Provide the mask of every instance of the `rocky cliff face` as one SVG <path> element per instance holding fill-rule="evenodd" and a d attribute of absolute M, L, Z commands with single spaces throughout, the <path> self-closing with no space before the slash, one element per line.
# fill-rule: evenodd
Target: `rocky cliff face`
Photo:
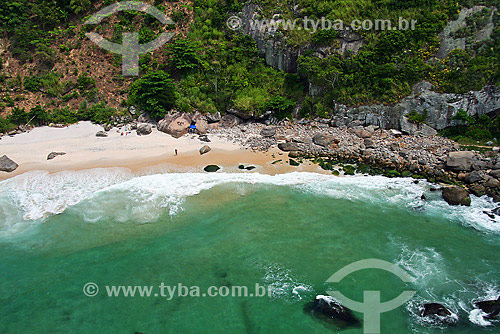
<path fill-rule="evenodd" d="M 481 116 L 495 111 L 500 110 L 500 91 L 497 87 L 491 86 L 486 87 L 479 91 L 474 91 L 464 94 L 441 94 L 431 90 L 432 86 L 430 83 L 422 82 L 414 87 L 412 95 L 404 99 L 400 103 L 393 105 L 376 105 L 356 107 L 350 107 L 340 104 L 335 104 L 336 115 L 334 120 L 338 126 L 345 125 L 357 121 L 366 125 L 375 125 L 387 129 L 392 128 L 401 129 L 405 127 L 406 121 L 405 115 L 413 111 L 423 114 L 427 112 L 428 117 L 426 123 L 431 127 L 438 130 L 457 125 L 457 121 L 452 118 L 461 110 L 466 110 L 470 116 L 478 115 Z"/>

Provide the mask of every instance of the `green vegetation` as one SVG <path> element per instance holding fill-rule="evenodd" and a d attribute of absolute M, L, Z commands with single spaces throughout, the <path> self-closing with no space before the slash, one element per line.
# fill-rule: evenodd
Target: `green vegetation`
<path fill-rule="evenodd" d="M 460 123 L 459 125 L 445 129 L 440 132 L 441 135 L 448 137 L 463 144 L 478 144 L 476 143 L 484 144 L 488 141 L 493 140 L 498 144 L 498 139 L 500 139 L 500 117 L 497 113 L 496 117 L 491 118 L 485 115 L 477 117 L 469 116 L 466 111 L 462 110 L 453 118 Z"/>
<path fill-rule="evenodd" d="M 59 70 L 58 64 L 75 50 L 81 51 L 86 32 L 94 31 L 119 44 L 123 32 L 138 31 L 141 44 L 155 39 L 160 31 L 172 30 L 148 15 L 128 11 L 120 13 L 95 27 L 80 26 L 95 9 L 111 4 L 115 0 L 17 0 L 0 3 L 0 33 L 9 40 L 9 51 L 21 64 L 28 74 L 11 77 L 0 75 L 1 101 L 0 110 L 12 113 L 24 96 L 40 95 L 47 101 L 48 119 L 68 122 L 83 118 L 98 122 L 106 122 L 116 110 L 106 107 L 102 90 L 101 79 L 120 84 L 119 92 L 113 92 L 106 97 L 125 94 L 120 100 L 135 104 L 158 120 L 173 107 L 185 112 L 214 113 L 232 108 L 258 116 L 271 109 L 279 119 L 289 117 L 296 106 L 301 104 L 301 117 L 325 117 L 335 113 L 333 100 L 349 105 L 393 103 L 410 94 L 413 85 L 422 80 L 430 81 L 439 92 L 461 93 L 500 83 L 500 14 L 486 7 L 467 18 L 467 25 L 452 36 L 467 38 L 467 50 L 454 50 L 443 60 L 435 58 L 439 45 L 438 35 L 449 21 L 457 18 L 461 8 L 479 5 L 500 7 L 500 0 L 253 0 L 261 6 L 260 17 L 269 19 L 279 13 L 282 19 L 308 18 L 316 21 L 322 17 L 334 21 L 341 18 L 346 24 L 355 19 L 386 19 L 397 25 L 399 17 L 417 21 L 416 30 L 358 31 L 364 42 L 359 52 L 338 52 L 343 33 L 335 30 L 280 30 L 275 33 L 287 48 L 302 48 L 298 74 L 290 74 L 268 67 L 252 39 L 226 27 L 226 19 L 242 10 L 245 0 L 195 0 L 169 9 L 177 28 L 186 28 L 168 46 L 152 55 L 143 55 L 140 59 L 142 77 L 132 80 L 119 76 L 121 57 L 112 55 L 116 73 L 111 80 L 101 73 L 95 75 L 89 63 L 84 71 L 73 62 L 73 69 Z M 486 138 L 489 132 L 494 137 L 496 132 L 486 121 L 478 119 L 459 129 L 456 135 Z M 486 26 L 492 16 L 495 25 L 491 39 L 476 44 L 470 38 Z M 163 10 L 172 5 L 173 1 L 145 0 Z M 425 115 L 410 113 L 407 119 L 418 124 L 425 122 Z M 308 84 L 318 88 L 318 94 L 312 97 L 308 94 Z M 7 120 L 0 122 L 0 128 L 7 129 L 16 123 Z M 320 58 L 315 50 L 320 47 L 326 51 Z M 11 121 L 21 121 L 20 111 L 16 109 L 17 119 Z M 42 110 L 35 119 L 42 121 Z"/>
<path fill-rule="evenodd" d="M 147 74 L 133 83 L 130 89 L 130 103 L 135 104 L 145 110 L 148 110 L 152 118 L 159 119 L 163 118 L 168 111 L 175 106 L 177 97 L 176 88 L 173 81 L 167 73 L 163 71 L 158 71 Z"/>
<path fill-rule="evenodd" d="M 415 111 L 409 112 L 406 116 L 409 122 L 416 124 L 423 124 L 426 122 L 428 115 L 427 111 L 424 112 L 424 114 L 421 114 Z"/>

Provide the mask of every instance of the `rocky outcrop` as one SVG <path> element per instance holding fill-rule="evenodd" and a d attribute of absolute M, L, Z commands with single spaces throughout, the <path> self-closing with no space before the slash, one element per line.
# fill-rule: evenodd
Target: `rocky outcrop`
<path fill-rule="evenodd" d="M 242 123 L 242 120 L 238 117 L 234 115 L 228 114 L 229 115 L 225 115 L 221 118 L 220 125 L 222 127 L 233 127 L 238 125 Z"/>
<path fill-rule="evenodd" d="M 477 31 L 473 32 L 470 36 L 465 36 L 457 35 L 460 29 L 467 27 L 467 18 L 474 14 L 480 12 L 487 7 L 482 6 L 476 6 L 472 8 L 463 8 L 460 13 L 457 19 L 449 22 L 439 36 L 441 44 L 436 57 L 443 59 L 447 57 L 451 51 L 457 49 L 464 50 L 478 42 L 484 41 L 490 38 L 494 28 L 493 18 L 494 12 L 493 10 L 487 11 L 487 23 Z"/>
<path fill-rule="evenodd" d="M 421 309 L 421 317 L 425 317 L 430 318 L 444 324 L 456 324 L 459 320 L 458 316 L 449 309 L 443 305 L 438 303 L 425 303 Z"/>
<path fill-rule="evenodd" d="M 486 301 L 476 302 L 475 305 L 477 307 L 482 311 L 487 314 L 486 318 L 488 319 L 492 319 L 497 318 L 500 314 L 500 298 L 499 296 L 497 300 L 490 300 Z"/>
<path fill-rule="evenodd" d="M 418 124 L 410 122 L 407 118 L 408 117 L 402 117 L 401 120 L 400 125 L 401 131 L 409 135 L 412 135 L 417 136 L 415 135 L 432 136 L 437 135 L 438 132 L 436 130 L 424 123 L 422 124 Z"/>
<path fill-rule="evenodd" d="M 47 160 L 52 160 L 58 156 L 62 156 L 67 154 L 64 152 L 54 152 L 50 153 L 47 157 Z"/>
<path fill-rule="evenodd" d="M 452 126 L 458 125 L 459 121 L 452 119 L 461 110 L 466 110 L 470 116 L 482 116 L 500 110 L 500 89 L 493 86 L 488 86 L 479 91 L 472 91 L 465 94 L 443 94 L 432 91 L 432 85 L 426 82 L 423 82 L 414 86 L 412 95 L 405 98 L 399 103 L 392 105 L 374 105 L 355 107 L 349 107 L 345 105 L 334 102 L 335 115 L 332 118 L 332 122 L 337 126 L 349 125 L 359 121 L 363 125 L 375 125 L 385 129 L 395 128 L 400 130 L 404 127 L 409 134 L 414 131 L 408 127 L 406 115 L 413 111 L 423 114 L 427 113 L 427 117 L 425 121 L 426 125 L 436 130 L 440 130 Z M 428 128 L 423 130 L 417 128 L 414 132 L 427 132 Z"/>
<path fill-rule="evenodd" d="M 1 158 L 0 156 L 0 171 L 9 173 L 14 171 L 19 167 L 17 163 L 10 159 L 5 155 L 4 154 Z"/>
<path fill-rule="evenodd" d="M 442 193 L 443 198 L 448 204 L 457 206 L 459 205 L 466 206 L 470 206 L 471 204 L 471 199 L 469 194 L 466 189 L 456 186 L 453 186 L 449 187 L 443 188 Z"/>
<path fill-rule="evenodd" d="M 96 133 L 96 137 L 100 137 L 103 138 L 108 137 L 108 134 L 104 131 L 99 131 Z"/>
<path fill-rule="evenodd" d="M 328 147 L 332 146 L 335 142 L 335 140 L 330 134 L 326 133 L 319 133 L 315 135 L 314 135 L 312 139 L 313 143 L 320 146 L 324 147 Z"/>
<path fill-rule="evenodd" d="M 158 130 L 168 134 L 175 138 L 179 138 L 188 133 L 190 126 L 192 122 L 192 117 L 190 114 L 180 113 L 170 113 L 165 116 L 158 124 Z"/>
<path fill-rule="evenodd" d="M 211 150 L 211 148 L 207 145 L 203 146 L 199 151 L 200 155 L 203 155 L 210 152 Z"/>
<path fill-rule="evenodd" d="M 149 124 L 141 124 L 137 126 L 137 130 L 136 130 L 138 135 L 141 136 L 146 135 L 150 135 L 152 132 L 152 126 Z"/>

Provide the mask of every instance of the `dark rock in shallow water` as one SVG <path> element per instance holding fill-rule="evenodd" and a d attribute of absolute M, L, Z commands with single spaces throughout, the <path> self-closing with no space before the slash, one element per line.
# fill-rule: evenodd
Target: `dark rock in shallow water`
<path fill-rule="evenodd" d="M 487 314 L 486 318 L 488 319 L 497 318 L 500 313 L 500 297 L 496 300 L 483 301 L 474 303 L 476 307 L 477 307 Z"/>
<path fill-rule="evenodd" d="M 433 319 L 440 323 L 447 324 L 456 324 L 458 321 L 458 316 L 446 307 L 441 304 L 437 303 L 425 303 L 421 311 L 421 316 Z"/>
<path fill-rule="evenodd" d="M 244 170 L 245 168 L 245 166 L 244 165 L 240 165 L 237 167 L 241 170 Z"/>
<path fill-rule="evenodd" d="M 211 173 L 216 172 L 221 169 L 220 168 L 220 167 L 216 165 L 208 165 L 210 166 L 206 166 L 204 169 L 205 172 L 209 172 Z"/>
<path fill-rule="evenodd" d="M 256 169 L 256 167 L 254 166 L 249 166 L 245 168 L 247 169 L 246 170 L 250 171 Z"/>
<path fill-rule="evenodd" d="M 5 155 L 4 154 L 1 158 L 0 156 L 0 171 L 7 172 L 9 173 L 12 172 L 18 168 L 18 164 L 13 161 L 10 159 Z"/>
<path fill-rule="evenodd" d="M 330 296 L 318 295 L 315 300 L 305 305 L 303 309 L 305 313 L 310 315 L 317 319 L 322 320 L 339 327 L 349 327 L 351 326 L 360 327 L 362 322 L 354 316 L 351 310 L 343 306 L 334 298 Z"/>
<path fill-rule="evenodd" d="M 463 188 L 456 186 L 450 186 L 452 187 L 447 187 L 442 190 L 442 194 L 443 198 L 448 204 L 453 205 L 457 205 L 470 206 L 471 204 L 471 200 L 470 196 L 467 191 Z"/>

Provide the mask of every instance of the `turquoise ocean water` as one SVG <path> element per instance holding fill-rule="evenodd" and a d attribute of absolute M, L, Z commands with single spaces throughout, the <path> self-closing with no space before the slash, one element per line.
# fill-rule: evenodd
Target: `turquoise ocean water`
<path fill-rule="evenodd" d="M 486 215 L 497 206 L 486 198 L 473 198 L 473 207 L 450 207 L 423 181 L 416 185 L 412 179 L 389 179 L 382 177 L 338 177 L 309 173 L 295 173 L 273 176 L 257 174 L 164 174 L 137 176 L 123 168 L 59 173 L 31 172 L 0 183 L 0 333 L 363 333 L 362 328 L 337 328 L 313 318 L 302 310 L 304 305 L 333 287 L 354 300 L 362 301 L 364 290 L 379 290 L 384 301 L 397 297 L 404 289 L 417 292 L 408 303 L 381 316 L 381 333 L 500 333 L 500 323 L 487 323 L 472 314 L 472 300 L 497 297 L 500 293 L 500 218 Z M 257 282 L 271 291 L 264 297 L 150 297 L 109 297 L 105 286 L 157 286 L 161 284 L 170 285 L 199 286 L 202 291 L 211 286 L 247 286 L 251 291 Z M 392 274 L 377 270 L 365 270 L 352 274 L 334 286 L 324 282 L 334 273 L 350 263 L 369 258 L 381 259 L 396 264 L 409 273 L 412 282 L 404 283 Z M 430 301 L 444 303 L 460 316 L 457 326 L 443 327 L 423 320 L 418 315 L 419 304 Z M 96 297 L 86 297 L 82 289 L 89 281 L 101 288 Z"/>

